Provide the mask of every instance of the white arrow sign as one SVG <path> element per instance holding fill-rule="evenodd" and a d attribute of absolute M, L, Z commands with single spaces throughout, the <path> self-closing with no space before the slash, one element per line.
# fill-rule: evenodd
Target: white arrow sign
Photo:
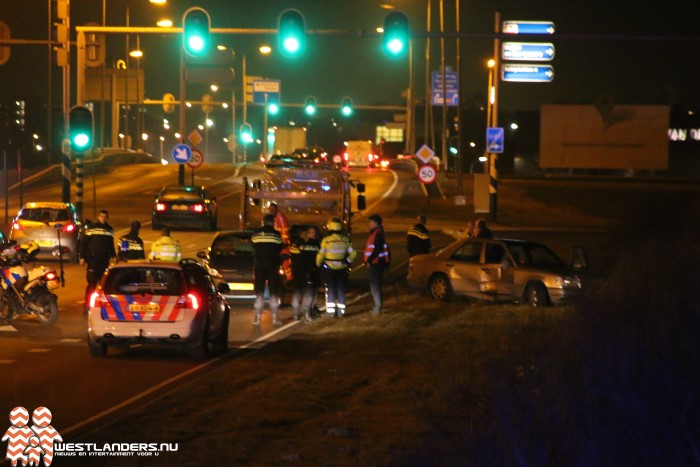
<path fill-rule="evenodd" d="M 188 145 L 184 144 L 178 144 L 173 148 L 172 152 L 172 156 L 175 162 L 182 164 L 187 163 L 191 159 L 192 155 L 192 150 Z"/>

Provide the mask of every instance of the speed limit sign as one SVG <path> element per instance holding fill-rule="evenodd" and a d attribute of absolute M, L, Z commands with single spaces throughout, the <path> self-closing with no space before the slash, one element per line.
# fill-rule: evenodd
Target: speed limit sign
<path fill-rule="evenodd" d="M 190 159 L 187 163 L 188 166 L 194 169 L 198 168 L 203 164 L 204 160 L 204 156 L 202 152 L 200 150 L 196 149 L 192 149 L 192 154 Z"/>
<path fill-rule="evenodd" d="M 420 167 L 418 171 L 418 177 L 421 182 L 425 184 L 429 184 L 434 182 L 437 176 L 437 172 L 435 168 L 431 165 L 425 164 Z M 193 156 L 194 158 L 194 153 Z"/>

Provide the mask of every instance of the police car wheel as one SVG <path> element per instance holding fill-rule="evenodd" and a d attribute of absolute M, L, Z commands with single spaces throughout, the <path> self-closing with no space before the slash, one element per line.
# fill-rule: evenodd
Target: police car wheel
<path fill-rule="evenodd" d="M 199 338 L 189 349 L 190 356 L 195 359 L 200 360 L 207 358 L 209 354 L 209 321 L 208 318 L 202 329 L 202 334 Z"/>

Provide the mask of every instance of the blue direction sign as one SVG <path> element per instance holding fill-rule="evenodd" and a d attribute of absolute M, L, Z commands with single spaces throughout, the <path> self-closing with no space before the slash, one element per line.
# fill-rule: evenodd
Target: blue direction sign
<path fill-rule="evenodd" d="M 502 31 L 506 34 L 539 34 L 543 35 L 550 34 L 554 34 L 555 30 L 554 23 L 550 21 L 504 21 L 502 25 Z"/>
<path fill-rule="evenodd" d="M 539 43 L 517 42 L 502 42 L 502 52 L 501 56 L 505 60 L 538 61 L 550 61 L 554 58 L 555 52 L 554 45 L 551 43 Z"/>
<path fill-rule="evenodd" d="M 189 145 L 183 144 L 178 144 L 173 148 L 172 153 L 172 157 L 174 161 L 180 164 L 184 164 L 188 162 L 192 157 L 192 151 Z"/>
<path fill-rule="evenodd" d="M 486 152 L 491 153 L 503 153 L 504 145 L 504 129 L 501 127 L 488 127 L 486 135 Z"/>
<path fill-rule="evenodd" d="M 521 82 L 552 82 L 554 75 L 554 71 L 552 65 L 518 64 L 504 64 L 502 67 L 502 81 Z"/>
<path fill-rule="evenodd" d="M 267 80 L 257 80 L 253 81 L 253 104 L 264 105 L 270 103 L 280 103 L 281 85 L 281 81 L 269 79 Z"/>
<path fill-rule="evenodd" d="M 444 81 L 443 79 L 443 73 L 437 72 L 432 72 L 432 105 L 443 105 L 443 103 L 448 106 L 458 106 L 459 102 L 459 81 L 457 72 L 446 72 Z"/>

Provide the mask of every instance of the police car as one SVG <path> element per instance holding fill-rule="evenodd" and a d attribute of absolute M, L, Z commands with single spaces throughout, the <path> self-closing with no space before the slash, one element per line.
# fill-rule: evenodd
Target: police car
<path fill-rule="evenodd" d="M 105 357 L 110 346 L 128 347 L 133 344 L 147 343 L 172 345 L 186 348 L 194 358 L 203 358 L 214 353 L 223 353 L 227 348 L 230 309 L 221 293 L 228 293 L 228 285 L 224 283 L 216 287 L 204 268 L 193 259 L 185 259 L 179 262 L 140 262 L 118 263 L 108 269 L 96 290 L 89 296 L 88 311 L 88 346 L 92 356 Z"/>

